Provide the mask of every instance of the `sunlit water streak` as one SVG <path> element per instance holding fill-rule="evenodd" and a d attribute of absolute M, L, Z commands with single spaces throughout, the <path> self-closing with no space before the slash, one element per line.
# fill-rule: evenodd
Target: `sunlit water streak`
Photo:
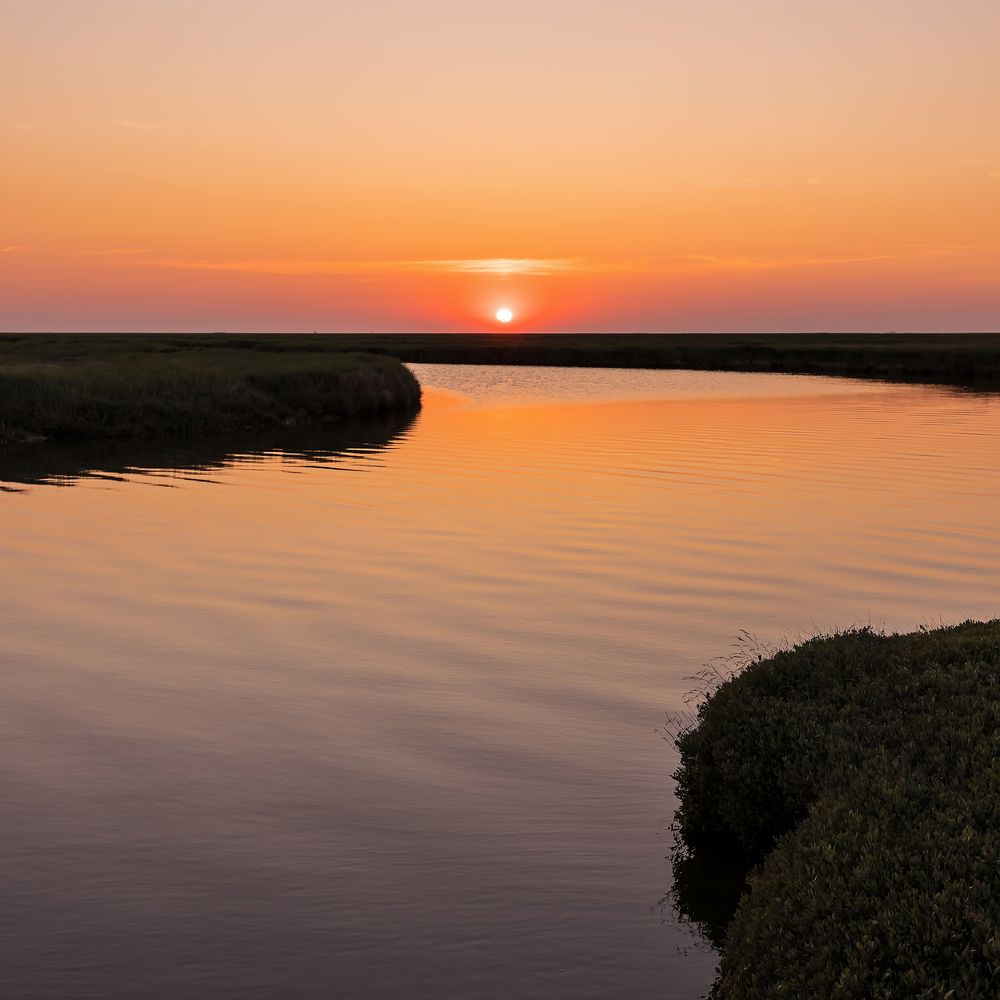
<path fill-rule="evenodd" d="M 657 904 L 669 888 L 672 751 L 656 734 L 665 712 L 683 708 L 691 674 L 745 628 L 767 640 L 870 620 L 901 628 L 1000 612 L 1000 399 L 937 389 L 784 376 L 416 366 L 427 395 L 417 422 L 303 447 L 246 444 L 235 454 L 118 452 L 0 460 L 0 513 L 4 598 L 0 605 L 0 948 L 6 995 L 21 997 L 695 997 L 711 981 L 715 955 Z"/>

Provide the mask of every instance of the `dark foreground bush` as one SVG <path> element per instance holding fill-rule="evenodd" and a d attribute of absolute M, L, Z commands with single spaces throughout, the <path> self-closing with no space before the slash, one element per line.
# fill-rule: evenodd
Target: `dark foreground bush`
<path fill-rule="evenodd" d="M 120 352 L 106 357 L 81 357 L 40 362 L 0 365 L 0 445 L 48 438 L 59 440 L 147 438 L 157 436 L 214 434 L 273 427 L 313 426 L 396 411 L 413 411 L 420 406 L 420 387 L 410 370 L 393 359 L 348 354 L 272 353 L 235 349 L 204 350 L 166 354 Z"/>
<path fill-rule="evenodd" d="M 686 848 L 727 842 L 753 863 L 763 858 L 728 930 L 714 996 L 728 1000 L 766 998 L 979 999 L 1000 997 L 1000 621 L 888 637 L 866 629 L 811 641 L 753 665 L 717 689 L 700 708 L 698 726 L 680 736 L 679 827 Z"/>

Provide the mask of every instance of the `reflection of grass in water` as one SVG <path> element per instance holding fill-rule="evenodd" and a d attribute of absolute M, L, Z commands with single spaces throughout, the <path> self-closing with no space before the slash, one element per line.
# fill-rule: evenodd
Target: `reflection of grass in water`
<path fill-rule="evenodd" d="M 45 483 L 69 486 L 81 479 L 90 477 L 119 478 L 131 473 L 158 472 L 193 475 L 204 481 L 212 470 L 219 470 L 237 462 L 243 464 L 265 460 L 267 455 L 279 453 L 302 462 L 330 465 L 347 453 L 373 453 L 392 447 L 414 422 L 415 414 L 403 412 L 347 421 L 328 427 L 278 429 L 195 439 L 161 438 L 145 440 L 51 443 L 41 447 L 26 445 L 10 447 L 0 453 L 0 482 L 24 486 Z M 18 486 L 0 487 L 9 490 Z"/>
<path fill-rule="evenodd" d="M 717 950 L 722 948 L 726 932 L 747 887 L 748 867 L 744 854 L 727 841 L 703 840 L 693 847 L 685 843 L 675 820 L 671 825 L 672 840 L 671 851 L 672 887 L 660 902 L 661 911 L 670 913 L 681 925 L 691 925 L 701 937 Z M 669 713 L 662 731 L 663 739 L 674 745 L 700 725 L 697 706 L 705 703 L 715 691 L 751 665 L 762 661 L 776 652 L 777 647 L 764 644 L 757 636 L 742 629 L 734 639 L 729 653 L 709 661 L 703 668 L 687 678 L 694 686 L 684 698 L 686 709 Z"/>
<path fill-rule="evenodd" d="M 203 337 L 177 347 L 170 338 L 81 337 L 0 339 L 0 443 L 27 442 L 41 438 L 63 440 L 144 438 L 162 435 L 200 435 L 272 427 L 317 425 L 396 410 L 413 411 L 419 406 L 420 388 L 411 372 L 393 359 L 340 352 L 258 350 L 238 342 L 215 342 Z"/>
<path fill-rule="evenodd" d="M 757 660 L 710 691 L 693 722 L 674 732 L 680 752 L 678 829 L 685 854 L 675 868 L 679 880 L 672 897 L 683 914 L 725 945 L 715 997 L 744 1000 L 781 995 L 891 998 L 925 996 L 995 997 L 1000 937 L 1000 620 L 900 635 L 889 635 L 867 628 L 821 637 Z M 724 915 L 705 908 L 703 877 L 719 851 L 757 868 L 727 930 Z"/>

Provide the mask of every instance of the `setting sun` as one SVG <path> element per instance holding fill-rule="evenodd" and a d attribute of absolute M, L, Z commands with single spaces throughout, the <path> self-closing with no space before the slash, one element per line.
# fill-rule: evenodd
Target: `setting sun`
<path fill-rule="evenodd" d="M 514 315 L 511 309 L 507 307 L 503 307 L 498 309 L 495 315 L 498 322 L 504 324 L 508 324 L 513 320 Z"/>

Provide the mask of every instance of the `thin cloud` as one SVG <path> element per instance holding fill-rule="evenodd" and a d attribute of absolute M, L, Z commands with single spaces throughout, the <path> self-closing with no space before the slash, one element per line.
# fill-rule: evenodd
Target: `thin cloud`
<path fill-rule="evenodd" d="M 701 187 L 726 188 L 740 190 L 774 186 L 779 183 L 775 178 L 743 175 L 729 176 L 701 177 L 694 180 Z"/>
<path fill-rule="evenodd" d="M 149 250 L 143 249 L 108 248 L 110 249 L 96 249 L 76 251 L 75 254 L 83 256 L 114 257 L 128 257 L 136 255 L 147 254 Z"/>
<path fill-rule="evenodd" d="M 630 274 L 663 275 L 720 271 L 769 271 L 869 263 L 916 255 L 952 253 L 955 247 L 914 248 L 907 253 L 895 252 L 853 256 L 723 256 L 703 254 L 688 254 L 665 258 L 460 258 L 374 261 L 370 260 L 242 259 L 157 258 L 139 257 L 144 251 L 106 250 L 89 252 L 93 255 L 117 258 L 120 263 L 148 267 L 182 270 L 253 273 L 289 276 L 354 276 L 368 278 L 384 275 L 448 274 L 461 275 L 549 277 L 576 274 Z"/>
<path fill-rule="evenodd" d="M 918 249 L 927 254 L 948 254 L 967 250 L 1000 251 L 1000 245 L 984 244 L 964 244 L 960 243 L 948 244 L 924 243 L 905 243 L 896 245 Z"/>
<path fill-rule="evenodd" d="M 962 276 L 962 280 L 966 282 L 978 284 L 1000 284 L 1000 274 L 968 274 Z"/>
<path fill-rule="evenodd" d="M 164 130 L 165 126 L 153 124 L 138 122 L 130 120 L 119 120 L 115 123 L 122 128 L 139 131 L 160 131 Z"/>
<path fill-rule="evenodd" d="M 719 270 L 752 271 L 775 270 L 871 262 L 899 258 L 900 254 L 889 253 L 885 254 L 844 257 L 822 257 L 800 256 L 776 257 L 723 257 L 708 255 L 685 255 L 674 259 L 682 264 L 687 262 L 692 270 Z"/>
<path fill-rule="evenodd" d="M 20 251 L 24 248 L 20 245 L 12 244 L 0 248 L 0 253 L 12 253 Z"/>
<path fill-rule="evenodd" d="M 571 271 L 587 270 L 587 261 L 565 258 L 485 258 L 483 259 L 453 259 L 424 261 L 415 263 L 428 266 L 430 270 L 443 270 L 461 273 L 496 274 L 528 274 L 539 275 L 561 273 Z"/>
<path fill-rule="evenodd" d="M 986 167 L 985 176 L 995 179 L 1000 179 L 1000 156 L 985 156 L 957 161 L 957 165 L 965 167 Z"/>
<path fill-rule="evenodd" d="M 358 275 L 424 273 L 490 274 L 495 275 L 549 275 L 582 270 L 599 269 L 587 266 L 587 262 L 569 259 L 514 258 L 396 260 L 385 261 L 353 260 L 199 259 L 172 258 L 131 261 L 146 266 L 189 270 L 228 271 L 285 275 Z"/>
<path fill-rule="evenodd" d="M 761 189 L 784 190 L 796 188 L 800 185 L 814 186 L 824 183 L 824 177 L 813 175 L 780 177 L 782 176 L 721 175 L 717 176 L 688 177 L 687 182 L 700 187 L 737 190 L 757 190 Z"/>

